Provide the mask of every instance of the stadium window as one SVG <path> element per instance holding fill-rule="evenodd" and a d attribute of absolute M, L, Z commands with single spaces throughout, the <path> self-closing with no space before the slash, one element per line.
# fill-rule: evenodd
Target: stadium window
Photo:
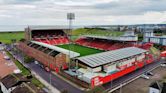
<path fill-rule="evenodd" d="M 36 45 L 37 44 L 33 44 L 30 46 L 34 48 Z"/>
<path fill-rule="evenodd" d="M 47 49 L 43 52 L 47 54 L 53 50 L 51 49 Z"/>
<path fill-rule="evenodd" d="M 30 47 L 34 44 L 30 42 L 28 45 Z"/>
<path fill-rule="evenodd" d="M 45 47 L 43 47 L 43 46 L 38 49 L 39 50 L 41 51 L 47 48 Z"/>
<path fill-rule="evenodd" d="M 39 45 L 37 45 L 34 47 L 36 49 L 41 46 Z"/>
<path fill-rule="evenodd" d="M 49 55 L 53 57 L 54 57 L 61 52 L 53 51 L 49 54 Z"/>

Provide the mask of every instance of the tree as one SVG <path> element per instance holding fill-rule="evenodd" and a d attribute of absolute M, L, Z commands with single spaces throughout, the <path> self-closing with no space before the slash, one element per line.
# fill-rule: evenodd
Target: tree
<path fill-rule="evenodd" d="M 21 42 L 25 42 L 26 40 L 22 38 L 23 39 L 20 39 Z"/>
<path fill-rule="evenodd" d="M 85 92 L 88 93 L 106 93 L 104 87 L 102 86 L 98 86 L 94 88 L 89 91 Z"/>
<path fill-rule="evenodd" d="M 66 89 L 64 89 L 60 92 L 63 93 L 68 93 L 68 90 Z"/>

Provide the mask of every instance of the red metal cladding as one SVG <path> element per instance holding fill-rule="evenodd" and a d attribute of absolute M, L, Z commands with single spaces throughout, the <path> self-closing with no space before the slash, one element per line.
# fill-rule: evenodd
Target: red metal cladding
<path fill-rule="evenodd" d="M 99 77 L 101 76 L 96 77 L 91 80 L 91 86 L 92 88 L 96 86 L 104 84 L 116 79 L 125 75 L 137 69 L 137 67 L 136 66 L 132 66 L 130 67 L 129 67 L 121 71 L 115 73 L 107 76 L 105 77 Z"/>
<path fill-rule="evenodd" d="M 149 64 L 153 62 L 154 60 L 152 55 L 150 54 L 146 55 L 148 58 L 148 60 L 146 60 L 138 62 L 137 61 L 132 64 L 134 65 L 127 68 L 125 68 L 125 69 L 112 74 L 107 76 L 103 77 L 98 76 L 93 78 L 91 81 L 91 87 L 94 88 L 96 86 L 104 84 L 116 79 L 125 75 L 134 71 L 139 68 L 143 68 L 142 67 L 146 65 L 144 64 Z"/>
<path fill-rule="evenodd" d="M 143 67 L 145 63 L 144 62 L 140 62 L 137 64 L 139 68 L 142 68 Z"/>

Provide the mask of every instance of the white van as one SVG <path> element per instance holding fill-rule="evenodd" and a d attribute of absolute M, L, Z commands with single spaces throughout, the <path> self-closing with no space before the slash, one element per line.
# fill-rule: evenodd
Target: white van
<path fill-rule="evenodd" d="M 8 56 L 4 56 L 4 59 L 9 60 L 10 60 L 10 57 Z"/>

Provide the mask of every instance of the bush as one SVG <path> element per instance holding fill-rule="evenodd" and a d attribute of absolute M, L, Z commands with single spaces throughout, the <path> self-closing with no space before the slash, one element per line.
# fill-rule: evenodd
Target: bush
<path fill-rule="evenodd" d="M 24 56 L 24 59 L 25 63 L 33 62 L 34 60 L 35 59 L 28 56 Z"/>
<path fill-rule="evenodd" d="M 60 92 L 63 93 L 68 93 L 68 90 L 66 89 L 64 89 Z"/>
<path fill-rule="evenodd" d="M 95 88 L 91 90 L 86 92 L 87 93 L 107 93 L 103 90 L 105 90 L 103 86 L 99 86 L 95 87 Z"/>
<path fill-rule="evenodd" d="M 141 41 L 143 40 L 143 34 L 138 34 L 138 40 Z"/>

